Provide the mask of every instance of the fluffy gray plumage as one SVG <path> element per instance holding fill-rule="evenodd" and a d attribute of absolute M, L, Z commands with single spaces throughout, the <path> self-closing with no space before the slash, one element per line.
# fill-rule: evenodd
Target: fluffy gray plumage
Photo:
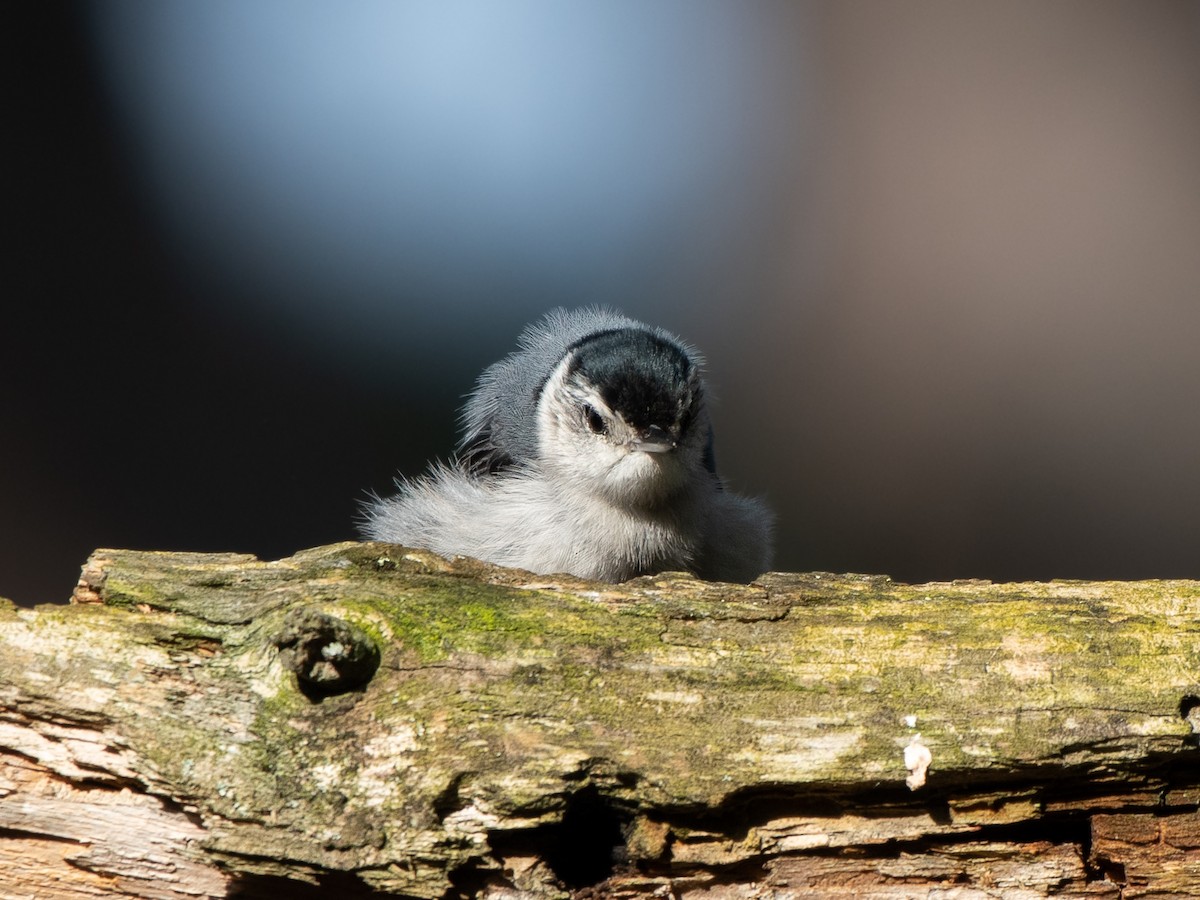
<path fill-rule="evenodd" d="M 517 350 L 483 372 L 463 412 L 464 433 L 455 462 L 436 465 L 418 479 L 398 479 L 396 496 L 373 500 L 364 511 L 363 533 L 367 538 L 429 549 L 444 555 L 460 554 L 540 573 L 562 572 L 610 582 L 667 570 L 688 570 L 705 579 L 747 582 L 770 567 L 772 516 L 760 501 L 729 493 L 716 473 L 699 354 L 670 334 L 607 310 L 554 311 L 522 333 Z"/>

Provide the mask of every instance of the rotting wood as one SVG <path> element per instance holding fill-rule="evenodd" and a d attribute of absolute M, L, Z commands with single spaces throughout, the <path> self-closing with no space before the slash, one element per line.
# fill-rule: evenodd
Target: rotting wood
<path fill-rule="evenodd" d="M 909 586 L 878 577 L 772 574 L 749 586 L 710 584 L 670 574 L 613 586 L 540 576 L 378 544 L 340 544 L 267 563 L 242 555 L 97 551 L 85 567 L 73 605 L 21 610 L 0 603 L 0 897 L 203 898 L 271 896 L 526 897 L 1124 897 L 1200 896 L 1200 758 L 1193 724 L 1200 716 L 1200 582 L 993 584 L 975 581 Z"/>

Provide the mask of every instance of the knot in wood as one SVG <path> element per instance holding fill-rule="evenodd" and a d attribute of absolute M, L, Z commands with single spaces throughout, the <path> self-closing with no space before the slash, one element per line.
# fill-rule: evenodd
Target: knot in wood
<path fill-rule="evenodd" d="M 361 628 L 329 614 L 310 607 L 292 610 L 286 617 L 279 633 L 274 637 L 273 642 L 280 651 L 280 658 L 284 665 L 295 673 L 301 690 L 307 694 L 324 696 L 346 692 L 362 685 L 370 680 L 378 666 L 380 657 L 378 646 Z"/>

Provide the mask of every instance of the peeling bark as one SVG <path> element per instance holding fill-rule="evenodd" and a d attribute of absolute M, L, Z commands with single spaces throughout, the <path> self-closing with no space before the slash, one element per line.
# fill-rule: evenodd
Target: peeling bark
<path fill-rule="evenodd" d="M 726 898 L 801 897 L 1183 897 L 1200 895 L 1200 583 L 1186 582 L 901 585 L 880 577 L 774 574 L 742 587 L 665 574 L 614 586 L 538 576 L 381 544 L 340 544 L 269 563 L 238 555 L 98 551 L 86 565 L 72 605 L 20 610 L 0 602 L 0 898 L 203 898 L 287 896 Z"/>

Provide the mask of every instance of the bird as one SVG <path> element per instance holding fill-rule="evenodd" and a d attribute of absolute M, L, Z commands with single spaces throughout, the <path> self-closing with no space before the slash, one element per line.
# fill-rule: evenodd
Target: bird
<path fill-rule="evenodd" d="M 372 495 L 360 513 L 363 538 L 431 550 L 446 557 L 460 555 L 540 574 L 567 574 L 594 581 L 617 582 L 667 571 L 686 571 L 703 580 L 748 583 L 770 568 L 774 517 L 761 500 L 732 493 L 717 474 L 702 356 L 674 335 L 605 308 L 554 309 L 521 333 L 516 350 L 482 372 L 462 411 L 462 437 L 450 462 L 436 462 L 416 478 L 397 477 L 394 496 Z"/>

